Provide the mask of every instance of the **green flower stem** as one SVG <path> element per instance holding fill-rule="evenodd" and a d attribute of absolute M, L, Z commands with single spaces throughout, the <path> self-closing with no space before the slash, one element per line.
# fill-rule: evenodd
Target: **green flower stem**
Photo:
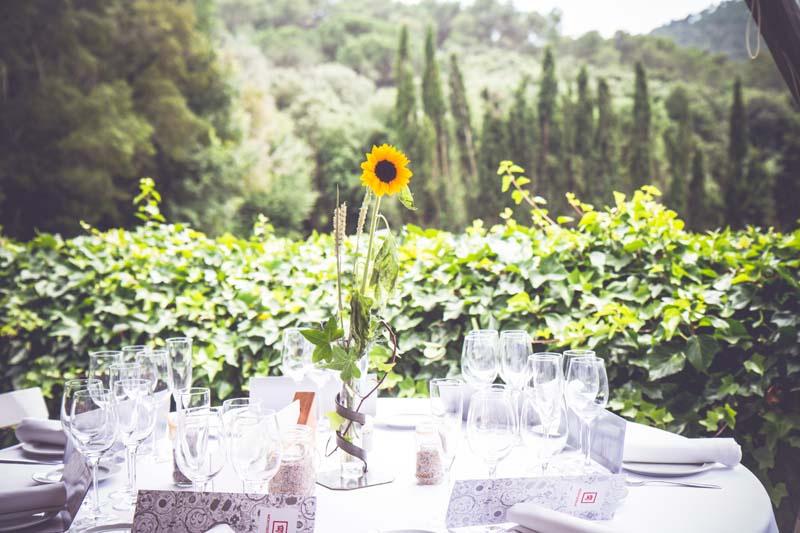
<path fill-rule="evenodd" d="M 382 197 L 381 196 L 377 196 L 373 210 L 370 225 L 370 229 L 367 253 L 364 268 L 364 275 L 362 281 L 361 291 L 362 295 L 366 295 L 367 282 L 370 271 L 370 264 L 371 254 L 373 247 L 374 236 L 376 229 L 378 214 Z"/>

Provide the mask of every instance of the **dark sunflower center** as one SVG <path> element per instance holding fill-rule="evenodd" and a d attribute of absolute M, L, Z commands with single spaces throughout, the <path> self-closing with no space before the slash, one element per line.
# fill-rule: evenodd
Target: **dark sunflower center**
<path fill-rule="evenodd" d="M 382 182 L 386 183 L 390 183 L 395 179 L 397 172 L 395 165 L 391 162 L 385 160 L 381 160 L 375 167 L 375 174 Z"/>

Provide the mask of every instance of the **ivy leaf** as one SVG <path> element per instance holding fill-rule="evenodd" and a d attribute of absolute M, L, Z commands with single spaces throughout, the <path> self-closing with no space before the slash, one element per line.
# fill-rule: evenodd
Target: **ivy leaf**
<path fill-rule="evenodd" d="M 371 279 L 371 285 L 374 286 L 375 296 L 375 300 L 380 304 L 393 290 L 395 286 L 399 272 L 399 268 L 395 240 L 390 232 L 384 239 L 375 257 L 374 262 Z"/>
<path fill-rule="evenodd" d="M 408 185 L 400 191 L 398 198 L 402 205 L 408 209 L 412 211 L 416 211 L 417 209 L 415 206 L 413 196 Z"/>
<path fill-rule="evenodd" d="M 698 370 L 705 373 L 711 365 L 714 357 L 720 350 L 720 346 L 714 338 L 708 335 L 693 336 L 689 339 L 686 354 L 688 361 Z"/>
<path fill-rule="evenodd" d="M 509 190 L 513 177 L 511 174 L 506 174 L 502 176 L 502 181 L 501 190 L 502 192 L 506 192 Z"/>

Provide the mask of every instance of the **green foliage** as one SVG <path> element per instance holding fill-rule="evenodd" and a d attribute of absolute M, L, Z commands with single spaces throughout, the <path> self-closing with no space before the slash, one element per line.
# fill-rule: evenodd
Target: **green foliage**
<path fill-rule="evenodd" d="M 693 150 L 693 142 L 692 121 L 689 96 L 683 87 L 678 86 L 670 94 L 666 103 L 667 110 L 672 122 L 664 136 L 665 144 L 671 177 L 667 202 L 672 209 L 680 213 L 687 213 L 688 182 L 690 171 L 690 160 Z"/>
<path fill-rule="evenodd" d="M 618 178 L 618 150 L 616 132 L 617 125 L 609 87 L 607 82 L 604 78 L 600 78 L 597 83 L 597 123 L 594 141 L 594 177 L 587 181 L 590 201 L 606 204 L 609 200 L 609 192 L 616 190 L 624 190 Z"/>
<path fill-rule="evenodd" d="M 465 207 L 469 207 L 474 200 L 478 175 L 475 143 L 475 135 L 472 123 L 471 113 L 465 90 L 463 78 L 456 55 L 451 54 L 449 84 L 450 92 L 450 110 L 453 118 L 459 165 L 452 170 L 461 175 L 466 186 Z"/>
<path fill-rule="evenodd" d="M 748 138 L 746 110 L 742 94 L 741 80 L 737 78 L 733 86 L 733 98 L 730 110 L 728 145 L 728 166 L 727 181 L 725 185 L 725 202 L 728 222 L 734 227 L 739 228 L 743 226 L 746 219 L 742 208 L 749 203 L 751 195 L 748 189 L 747 176 Z"/>
<path fill-rule="evenodd" d="M 187 212 L 203 214 L 208 224 L 230 195 L 230 181 L 239 186 L 239 168 L 217 154 L 218 144 L 232 144 L 225 149 L 235 148 L 237 133 L 230 127 L 231 95 L 210 39 L 198 26 L 193 1 L 165 2 L 151 0 L 57 3 L 40 1 L 3 3 L 0 7 L 0 41 L 3 88 L 0 109 L 3 142 L 0 146 L 0 175 L 6 200 L 0 205 L 0 222 L 11 235 L 29 239 L 39 230 L 73 234 L 80 230 L 80 219 L 102 227 L 131 223 L 135 220 L 129 206 L 140 176 L 153 176 L 168 199 L 163 209 L 173 217 L 200 222 L 198 217 L 183 217 Z M 204 197 L 204 205 L 196 205 L 194 193 Z"/>
<path fill-rule="evenodd" d="M 647 188 L 605 210 L 587 211 L 573 226 L 526 227 L 511 220 L 490 229 L 475 224 L 463 236 L 407 225 L 396 245 L 400 267 L 396 296 L 388 302 L 385 317 L 397 332 L 402 356 L 387 382 L 391 394 L 411 395 L 429 378 L 457 371 L 462 335 L 475 324 L 528 329 L 543 348 L 591 347 L 608 360 L 615 410 L 629 418 L 693 435 L 732 434 L 744 447 L 746 464 L 768 485 L 777 505 L 780 486 L 798 487 L 800 418 L 796 385 L 800 376 L 799 321 L 800 229 L 788 234 L 754 230 L 688 233 L 674 213 L 655 201 L 654 190 Z M 332 237 L 316 234 L 300 242 L 278 236 L 262 223 L 247 240 L 225 235 L 214 239 L 183 225 L 148 223 L 134 230 L 94 231 L 67 241 L 45 233 L 26 244 L 0 239 L 0 356 L 2 389 L 39 385 L 50 398 L 58 394 L 61 381 L 86 369 L 88 350 L 186 334 L 195 338 L 196 383 L 211 385 L 219 398 L 241 393 L 250 377 L 278 372 L 280 331 L 290 325 L 322 321 L 336 307 L 335 268 Z"/>
<path fill-rule="evenodd" d="M 690 217 L 687 222 L 689 227 L 696 231 L 704 228 L 704 219 L 702 215 L 706 209 L 706 175 L 704 154 L 701 148 L 696 147 L 692 159 L 692 163 L 691 180 L 689 184 L 687 206 Z"/>
<path fill-rule="evenodd" d="M 635 81 L 633 111 L 633 123 L 630 129 L 630 135 L 628 147 L 629 153 L 629 177 L 631 185 L 636 188 L 648 183 L 652 180 L 651 148 L 651 113 L 646 74 L 644 67 L 641 62 L 637 62 L 635 68 Z"/>
<path fill-rule="evenodd" d="M 555 62 L 551 47 L 546 47 L 544 52 L 538 97 L 538 117 L 539 131 L 538 135 L 537 178 L 536 188 L 546 197 L 553 197 L 553 193 L 557 190 L 558 166 L 558 150 L 553 149 L 559 146 L 560 134 L 556 120 L 558 85 L 555 74 Z"/>

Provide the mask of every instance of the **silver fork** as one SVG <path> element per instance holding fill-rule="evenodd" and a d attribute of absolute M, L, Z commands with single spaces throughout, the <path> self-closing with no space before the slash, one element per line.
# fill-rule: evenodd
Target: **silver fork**
<path fill-rule="evenodd" d="M 632 480 L 629 479 L 625 481 L 628 486 L 637 487 L 653 484 L 660 484 L 676 486 L 701 488 L 716 489 L 721 489 L 721 486 L 712 484 L 694 482 L 659 480 L 654 479 L 642 480 Z"/>

